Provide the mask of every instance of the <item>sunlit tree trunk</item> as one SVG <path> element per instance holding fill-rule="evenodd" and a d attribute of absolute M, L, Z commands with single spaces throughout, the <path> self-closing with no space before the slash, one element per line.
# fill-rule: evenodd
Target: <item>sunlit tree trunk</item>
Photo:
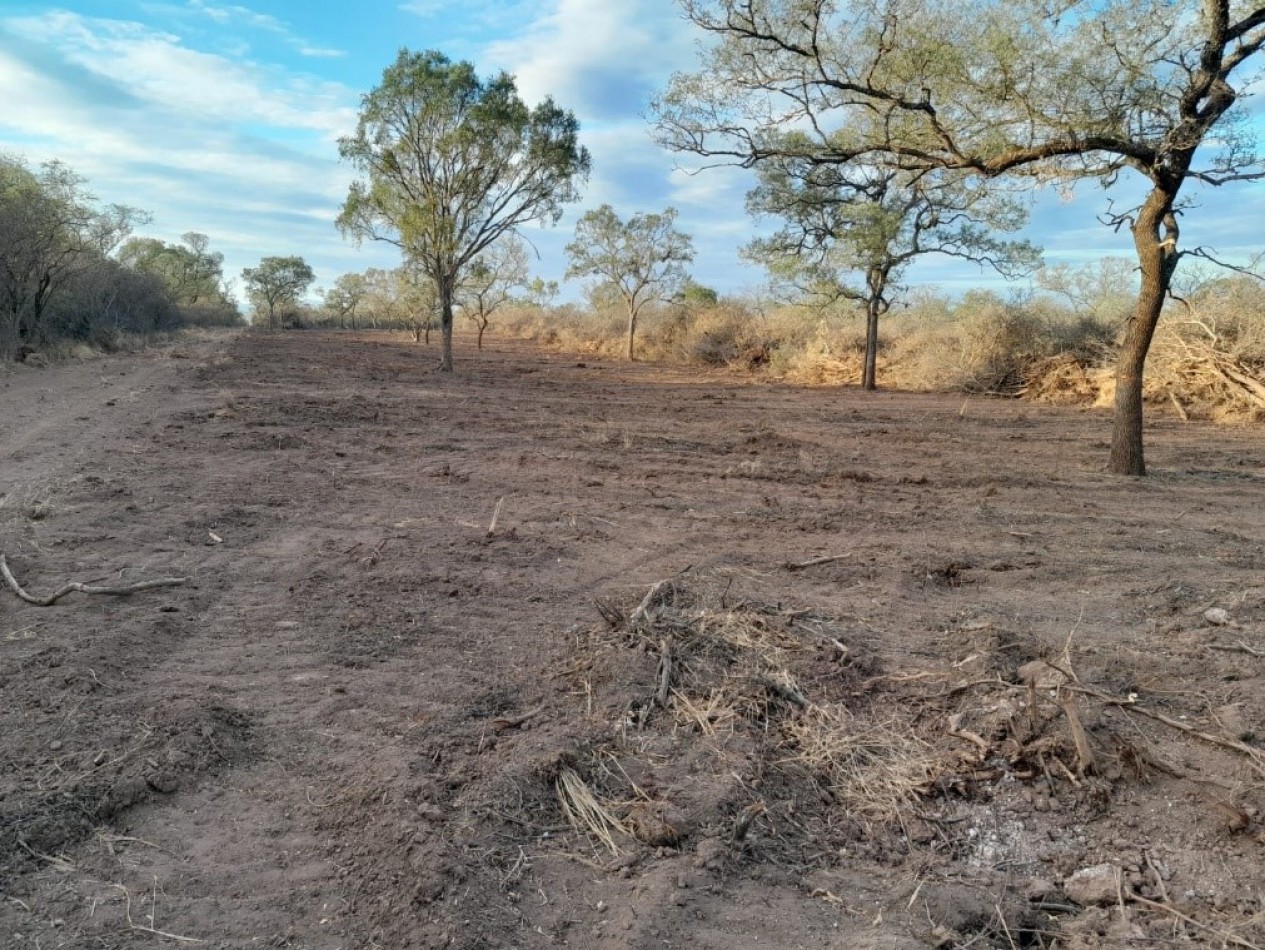
<path fill-rule="evenodd" d="M 1178 258 L 1177 244 L 1178 229 L 1172 209 L 1175 196 L 1171 191 L 1156 186 L 1141 208 L 1132 229 L 1141 272 L 1141 284 L 1135 308 L 1122 333 L 1115 374 L 1116 388 L 1112 439 L 1108 469 L 1113 474 L 1141 476 L 1146 474 L 1143 443 L 1143 384 L 1145 361 L 1161 314 Z"/>

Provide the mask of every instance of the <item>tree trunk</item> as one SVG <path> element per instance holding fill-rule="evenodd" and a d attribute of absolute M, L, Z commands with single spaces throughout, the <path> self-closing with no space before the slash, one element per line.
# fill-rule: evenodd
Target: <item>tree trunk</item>
<path fill-rule="evenodd" d="M 636 310 L 630 307 L 629 314 L 627 345 L 627 358 L 630 362 L 635 360 L 635 335 L 637 323 L 637 314 Z"/>
<path fill-rule="evenodd" d="M 478 320 L 477 350 L 481 351 L 483 347 L 483 341 L 484 333 L 488 325 L 488 321 L 485 319 Z"/>
<path fill-rule="evenodd" d="M 879 301 L 872 298 L 867 301 L 866 334 L 862 386 L 863 390 L 872 391 L 876 390 L 876 370 L 878 339 L 878 332 L 880 313 Z"/>
<path fill-rule="evenodd" d="M 1155 187 L 1140 210 L 1132 230 L 1141 272 L 1141 285 L 1134 311 L 1127 323 L 1121 339 L 1115 374 L 1116 385 L 1112 439 L 1108 469 L 1113 474 L 1140 476 L 1146 475 L 1143 438 L 1143 382 L 1145 362 L 1178 259 L 1177 245 L 1178 229 L 1172 210 L 1175 193 Z"/>
<path fill-rule="evenodd" d="M 447 281 L 440 282 L 439 291 L 441 307 L 441 325 L 442 347 L 440 371 L 449 373 L 453 372 L 453 288 L 451 283 Z"/>

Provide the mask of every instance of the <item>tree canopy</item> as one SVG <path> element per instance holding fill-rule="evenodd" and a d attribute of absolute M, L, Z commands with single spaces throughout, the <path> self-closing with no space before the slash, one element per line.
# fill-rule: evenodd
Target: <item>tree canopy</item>
<path fill-rule="evenodd" d="M 39 342 L 49 329 L 50 308 L 63 292 L 68 292 L 77 276 L 102 266 L 105 260 L 147 215 L 137 209 L 120 205 L 103 205 L 86 189 L 86 181 L 61 162 L 47 162 L 36 171 L 18 158 L 0 156 L 0 353 L 10 355 L 26 344 Z"/>
<path fill-rule="evenodd" d="M 514 78 L 504 72 L 482 81 L 468 62 L 454 63 L 441 53 L 401 51 L 376 88 L 363 97 L 356 133 L 339 141 L 340 155 L 364 176 L 352 185 L 337 224 L 346 235 L 394 244 L 434 282 L 439 297 L 444 345 L 442 369 L 452 371 L 452 307 L 463 273 L 474 260 L 502 236 L 532 221 L 556 223 L 565 204 L 578 199 L 578 184 L 587 179 L 591 156 L 578 142 L 578 121 L 548 99 L 531 109 L 520 99 Z"/>
<path fill-rule="evenodd" d="M 190 231 L 181 236 L 182 244 L 169 244 L 158 239 L 142 237 L 131 238 L 120 248 L 118 256 L 121 263 L 160 278 L 169 289 L 175 301 L 180 304 L 195 305 L 203 301 L 223 298 L 223 253 L 209 251 L 209 239 L 207 235 Z"/>
<path fill-rule="evenodd" d="M 273 329 L 276 325 L 278 310 L 288 305 L 294 305 L 316 279 L 310 266 L 300 256 L 265 256 L 257 267 L 243 269 L 243 275 L 248 295 L 261 315 L 266 315 L 268 326 Z"/>

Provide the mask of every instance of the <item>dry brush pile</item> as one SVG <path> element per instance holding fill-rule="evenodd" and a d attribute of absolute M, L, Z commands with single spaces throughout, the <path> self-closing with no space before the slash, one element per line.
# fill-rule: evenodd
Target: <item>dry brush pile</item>
<path fill-rule="evenodd" d="M 537 765 L 537 795 L 519 798 L 516 821 L 533 828 L 570 828 L 578 837 L 554 836 L 552 848 L 578 851 L 597 868 L 616 872 L 653 857 L 691 851 L 726 874 L 765 864 L 798 869 L 814 897 L 836 900 L 828 887 L 811 887 L 813 869 L 885 867 L 913 861 L 927 883 L 968 879 L 994 895 L 999 914 L 970 933 L 940 927 L 937 946 L 1111 946 L 1085 936 L 1114 934 L 1121 914 L 1137 934 L 1165 932 L 1250 947 L 1265 941 L 1265 907 L 1235 915 L 1192 906 L 1171 894 L 1159 863 L 1129 871 L 1125 858 L 1080 866 L 1088 857 L 1071 857 L 1059 835 L 1064 825 L 1089 818 L 1109 824 L 1114 801 L 1180 773 L 1168 745 L 1195 744 L 1236 761 L 1254 783 L 1209 776 L 1216 812 L 1233 834 L 1255 831 L 1254 792 L 1265 775 L 1265 753 L 1249 741 L 1205 731 L 1133 694 L 1119 694 L 1081 681 L 1074 666 L 1071 640 L 1060 655 L 1033 657 L 999 649 L 985 665 L 882 668 L 867 634 L 847 618 L 727 596 L 733 579 L 687 573 L 654 585 L 635 607 L 599 603 L 606 625 L 579 638 L 575 664 L 563 673 L 596 718 L 614 713 L 613 727 Z"/>

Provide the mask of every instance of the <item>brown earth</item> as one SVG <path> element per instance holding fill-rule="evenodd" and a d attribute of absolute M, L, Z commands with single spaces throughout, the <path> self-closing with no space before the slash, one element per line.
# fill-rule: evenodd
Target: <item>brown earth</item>
<path fill-rule="evenodd" d="M 71 581 L 116 585 L 181 575 L 188 583 L 120 597 L 75 593 L 39 608 L 0 587 L 0 946 L 109 948 L 196 944 L 214 947 L 1070 947 L 1264 944 L 1265 654 L 1265 450 L 1259 431 L 1159 422 L 1149 430 L 1150 479 L 1104 476 L 1106 416 L 981 399 L 753 385 L 733 376 L 569 357 L 510 341 L 460 349 L 457 375 L 439 375 L 434 353 L 385 334 L 250 334 L 0 376 L 0 545 L 19 584 L 40 595 Z"/>

